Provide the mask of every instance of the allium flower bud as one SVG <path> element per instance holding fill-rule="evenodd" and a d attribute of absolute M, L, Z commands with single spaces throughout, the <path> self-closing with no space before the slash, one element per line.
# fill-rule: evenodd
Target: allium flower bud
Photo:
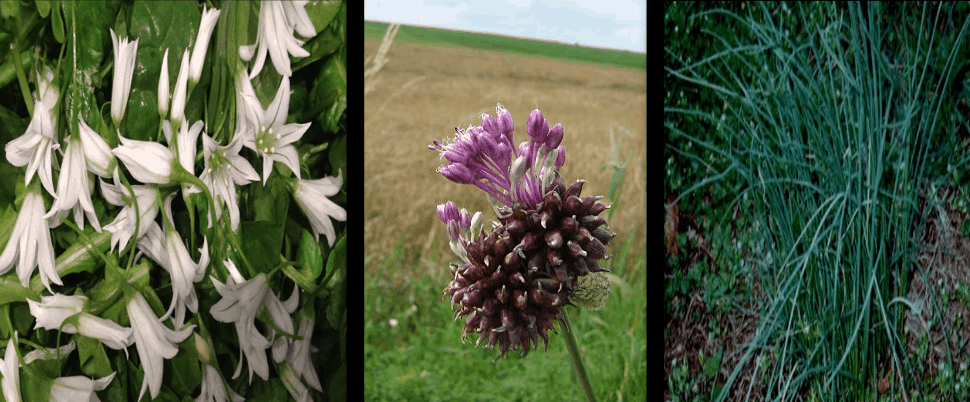
<path fill-rule="evenodd" d="M 469 184 L 475 181 L 475 177 L 471 170 L 466 166 L 459 164 L 451 164 L 445 166 L 440 169 L 440 173 L 450 180 L 460 184 Z"/>
<path fill-rule="evenodd" d="M 529 137 L 535 142 L 540 144 L 545 143 L 549 135 L 549 128 L 548 123 L 544 118 L 541 111 L 535 108 L 531 113 L 527 121 L 527 132 Z"/>
<path fill-rule="evenodd" d="M 563 128 L 561 123 L 558 123 L 551 129 L 549 137 L 546 145 L 550 148 L 555 148 L 559 147 L 561 142 L 563 138 L 564 133 Z"/>
<path fill-rule="evenodd" d="M 499 122 L 500 130 L 505 137 L 507 137 L 508 142 L 512 144 L 512 133 L 514 129 L 514 124 L 511 115 L 505 107 L 500 104 L 496 106 L 497 119 Z"/>
<path fill-rule="evenodd" d="M 458 209 L 453 202 L 449 201 L 444 204 L 437 205 L 437 212 L 439 217 L 443 223 L 447 223 L 448 221 L 455 220 L 459 220 L 459 213 Z"/>

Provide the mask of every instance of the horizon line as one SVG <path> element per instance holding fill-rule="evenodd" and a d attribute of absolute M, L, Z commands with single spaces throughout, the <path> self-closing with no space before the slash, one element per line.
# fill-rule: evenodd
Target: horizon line
<path fill-rule="evenodd" d="M 553 39 L 549 39 L 518 36 L 506 34 L 491 32 L 476 31 L 456 28 L 448 28 L 436 26 L 389 21 L 369 19 L 365 19 L 365 22 L 374 22 L 390 24 L 393 23 L 417 27 L 437 29 L 470 33 L 494 35 L 518 39 L 525 39 L 556 43 L 571 46 L 578 45 L 582 47 L 604 50 L 619 51 L 646 55 L 645 51 L 639 51 L 627 49 L 581 44 L 577 42 L 565 42 Z"/>

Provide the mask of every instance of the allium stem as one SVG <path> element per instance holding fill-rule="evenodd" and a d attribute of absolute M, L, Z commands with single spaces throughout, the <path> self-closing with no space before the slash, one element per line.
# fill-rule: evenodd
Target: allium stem
<path fill-rule="evenodd" d="M 569 325 L 566 309 L 562 309 L 561 325 L 572 365 L 578 381 L 588 402 L 595 402 L 596 398 L 587 374 L 578 345 Z"/>

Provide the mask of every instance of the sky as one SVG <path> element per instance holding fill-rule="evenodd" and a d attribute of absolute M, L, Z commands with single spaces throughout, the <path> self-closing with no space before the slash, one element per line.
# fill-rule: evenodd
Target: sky
<path fill-rule="evenodd" d="M 520 0 L 501 2 L 480 0 L 462 1 L 435 0 L 429 1 L 402 0 L 367 0 L 364 6 L 364 20 L 388 22 L 481 32 L 558 41 L 566 43 L 578 43 L 585 46 L 612 48 L 645 53 L 646 1 L 642 0 L 615 1 L 611 0 L 538 1 Z"/>

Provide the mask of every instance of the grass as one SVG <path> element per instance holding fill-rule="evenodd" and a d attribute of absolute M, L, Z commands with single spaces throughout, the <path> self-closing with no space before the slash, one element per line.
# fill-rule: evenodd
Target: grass
<path fill-rule="evenodd" d="M 887 13 L 881 4 L 778 6 L 758 3 L 741 12 L 713 10 L 694 13 L 692 20 L 732 21 L 743 32 L 730 36 L 712 29 L 700 29 L 718 49 L 692 61 L 678 57 L 664 68 L 671 77 L 689 84 L 699 102 L 670 103 L 664 108 L 671 142 L 668 152 L 707 167 L 709 175 L 686 185 L 678 198 L 716 185 L 737 194 L 725 206 L 750 208 L 754 218 L 745 231 L 756 233 L 758 262 L 752 268 L 764 289 L 759 303 L 757 328 L 726 380 L 710 388 L 713 400 L 751 397 L 778 400 L 875 400 L 880 393 L 890 397 L 914 396 L 924 383 L 908 354 L 903 328 L 909 277 L 915 263 L 922 218 L 918 210 L 923 193 L 948 179 L 939 162 L 951 157 L 948 134 L 956 131 L 953 100 L 947 96 L 970 22 L 960 21 L 954 30 L 939 30 L 954 13 L 953 7 L 916 10 L 901 22 L 885 16 L 908 16 L 897 9 Z M 685 395 L 683 388 L 693 386 L 678 365 L 667 379 L 673 395 Z M 730 276 L 707 278 L 705 296 L 731 289 Z M 701 286 L 701 273 L 688 272 L 684 279 L 673 276 L 680 289 Z M 760 385 L 736 389 L 736 380 L 758 376 Z M 792 6 L 798 25 L 785 25 L 787 9 Z M 705 99 L 719 105 L 716 113 L 703 107 Z M 880 392 L 876 383 L 896 373 Z"/>
<path fill-rule="evenodd" d="M 514 351 L 506 358 L 490 363 L 498 351 L 475 348 L 473 335 L 463 344 L 460 339 L 461 325 L 453 320 L 453 311 L 441 295 L 447 280 L 447 260 L 434 261 L 440 271 L 423 273 L 418 267 L 401 266 L 409 259 L 399 242 L 373 275 L 368 276 L 365 285 L 365 399 L 371 401 L 487 401 L 496 400 L 519 401 L 546 400 L 583 401 L 582 393 L 574 378 L 563 338 L 557 334 L 550 334 L 548 352 L 538 350 L 521 359 Z M 600 401 L 646 400 L 646 298 L 642 291 L 645 285 L 646 259 L 644 251 L 638 247 L 642 240 L 630 237 L 617 247 L 609 266 L 615 278 L 612 294 L 604 311 L 591 312 L 570 308 L 570 320 L 585 359 L 590 378 Z M 402 271 L 422 272 L 402 281 L 389 280 Z M 625 258 L 633 250 L 634 258 Z"/>
<path fill-rule="evenodd" d="M 562 43 L 516 38 L 498 35 L 457 31 L 405 25 L 401 25 L 395 39 L 400 43 L 423 44 L 432 44 L 436 46 L 473 49 L 480 51 L 490 51 L 543 57 L 566 61 L 572 61 L 641 70 L 646 70 L 646 61 L 644 54 L 628 51 L 582 47 Z M 380 40 L 390 24 L 380 22 L 364 21 L 365 39 Z"/>

